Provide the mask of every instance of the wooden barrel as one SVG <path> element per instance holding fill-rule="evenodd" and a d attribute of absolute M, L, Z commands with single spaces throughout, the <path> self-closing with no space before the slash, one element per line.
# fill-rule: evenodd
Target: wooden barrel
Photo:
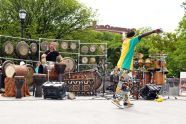
<path fill-rule="evenodd" d="M 49 44 L 47 41 L 42 41 L 44 42 L 41 42 L 40 46 L 40 50 L 43 51 L 44 51 L 48 50 Z"/>
<path fill-rule="evenodd" d="M 7 55 L 12 55 L 14 51 L 14 47 L 12 43 L 10 41 L 6 41 L 3 45 L 3 52 Z"/>
<path fill-rule="evenodd" d="M 2 65 L 2 71 L 5 76 L 5 71 L 6 67 L 10 64 L 14 64 L 14 62 L 9 60 L 6 60 Z"/>
<path fill-rule="evenodd" d="M 33 55 L 37 53 L 38 51 L 38 44 L 33 42 L 33 43 L 30 44 L 30 49 L 32 55 L 33 53 Z"/>
<path fill-rule="evenodd" d="M 21 58 L 26 58 L 28 56 L 29 52 L 29 46 L 25 41 L 22 41 L 18 42 L 18 43 L 16 47 L 16 51 L 17 55 Z"/>
<path fill-rule="evenodd" d="M 63 63 L 66 64 L 65 72 L 69 72 L 70 70 L 70 72 L 74 71 L 76 65 L 75 64 L 75 60 L 73 58 L 69 57 L 64 57 L 62 60 Z"/>
<path fill-rule="evenodd" d="M 27 76 L 29 71 L 26 65 L 22 65 L 8 64 L 10 65 L 6 66 L 5 71 L 5 75 L 10 78 L 14 77 L 15 76 L 25 76 L 26 77 Z"/>

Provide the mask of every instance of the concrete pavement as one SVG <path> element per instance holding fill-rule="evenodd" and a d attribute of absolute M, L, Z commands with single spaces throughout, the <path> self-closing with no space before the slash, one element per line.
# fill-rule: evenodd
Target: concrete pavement
<path fill-rule="evenodd" d="M 92 97 L 78 97 L 74 100 L 45 100 L 41 98 L 34 98 L 33 96 L 27 97 L 21 99 L 9 98 L 0 96 L 0 124 L 186 124 L 186 97 L 180 97 L 176 101 L 172 96 L 172 98 L 159 103 L 154 101 L 140 100 L 133 100 L 134 106 L 133 108 L 120 109 L 111 103 L 111 100 L 95 99 L 93 101 Z"/>

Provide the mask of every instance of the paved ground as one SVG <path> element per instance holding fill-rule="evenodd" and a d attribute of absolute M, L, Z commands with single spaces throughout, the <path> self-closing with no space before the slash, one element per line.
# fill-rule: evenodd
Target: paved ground
<path fill-rule="evenodd" d="M 110 100 L 96 99 L 93 100 L 92 97 L 78 97 L 74 100 L 45 100 L 41 98 L 27 97 L 20 99 L 11 98 L 7 98 L 0 96 L 0 124 L 186 124 L 186 98 L 180 97 L 176 101 L 172 96 L 172 98 L 159 103 L 154 101 L 140 100 L 134 100 L 133 103 L 135 104 L 133 108 L 120 109 L 113 105 Z"/>

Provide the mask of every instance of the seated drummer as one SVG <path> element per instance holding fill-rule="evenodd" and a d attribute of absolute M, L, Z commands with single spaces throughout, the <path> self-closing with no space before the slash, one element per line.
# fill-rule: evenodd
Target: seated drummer
<path fill-rule="evenodd" d="M 56 62 L 57 60 L 57 58 L 62 58 L 58 51 L 56 49 L 56 42 L 51 42 L 49 46 L 49 50 L 48 50 L 44 52 L 46 53 L 42 54 L 41 59 L 41 64 L 42 64 L 39 68 L 39 73 L 43 73 L 43 66 L 47 64 L 48 60 L 50 62 Z"/>
<path fill-rule="evenodd" d="M 41 57 L 41 59 L 46 59 L 44 60 L 49 61 L 56 62 L 56 58 L 59 56 L 61 56 L 57 50 L 56 49 L 56 42 L 51 42 L 49 46 L 49 50 L 45 51 L 45 52 Z"/>

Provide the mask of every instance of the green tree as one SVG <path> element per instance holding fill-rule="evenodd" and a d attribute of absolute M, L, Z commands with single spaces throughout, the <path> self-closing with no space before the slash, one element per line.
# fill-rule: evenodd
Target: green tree
<path fill-rule="evenodd" d="M 77 30 L 81 30 L 87 28 L 85 27 L 89 27 L 93 17 L 93 13 L 90 8 L 88 8 L 85 6 L 81 4 L 76 0 L 0 0 L 0 34 L 3 35 L 20 36 L 19 31 L 20 33 L 20 25 L 18 13 L 20 9 L 24 9 L 27 11 L 27 15 L 25 23 L 25 37 L 32 38 L 46 37 L 47 38 L 62 38 L 69 33 L 74 31 Z"/>

